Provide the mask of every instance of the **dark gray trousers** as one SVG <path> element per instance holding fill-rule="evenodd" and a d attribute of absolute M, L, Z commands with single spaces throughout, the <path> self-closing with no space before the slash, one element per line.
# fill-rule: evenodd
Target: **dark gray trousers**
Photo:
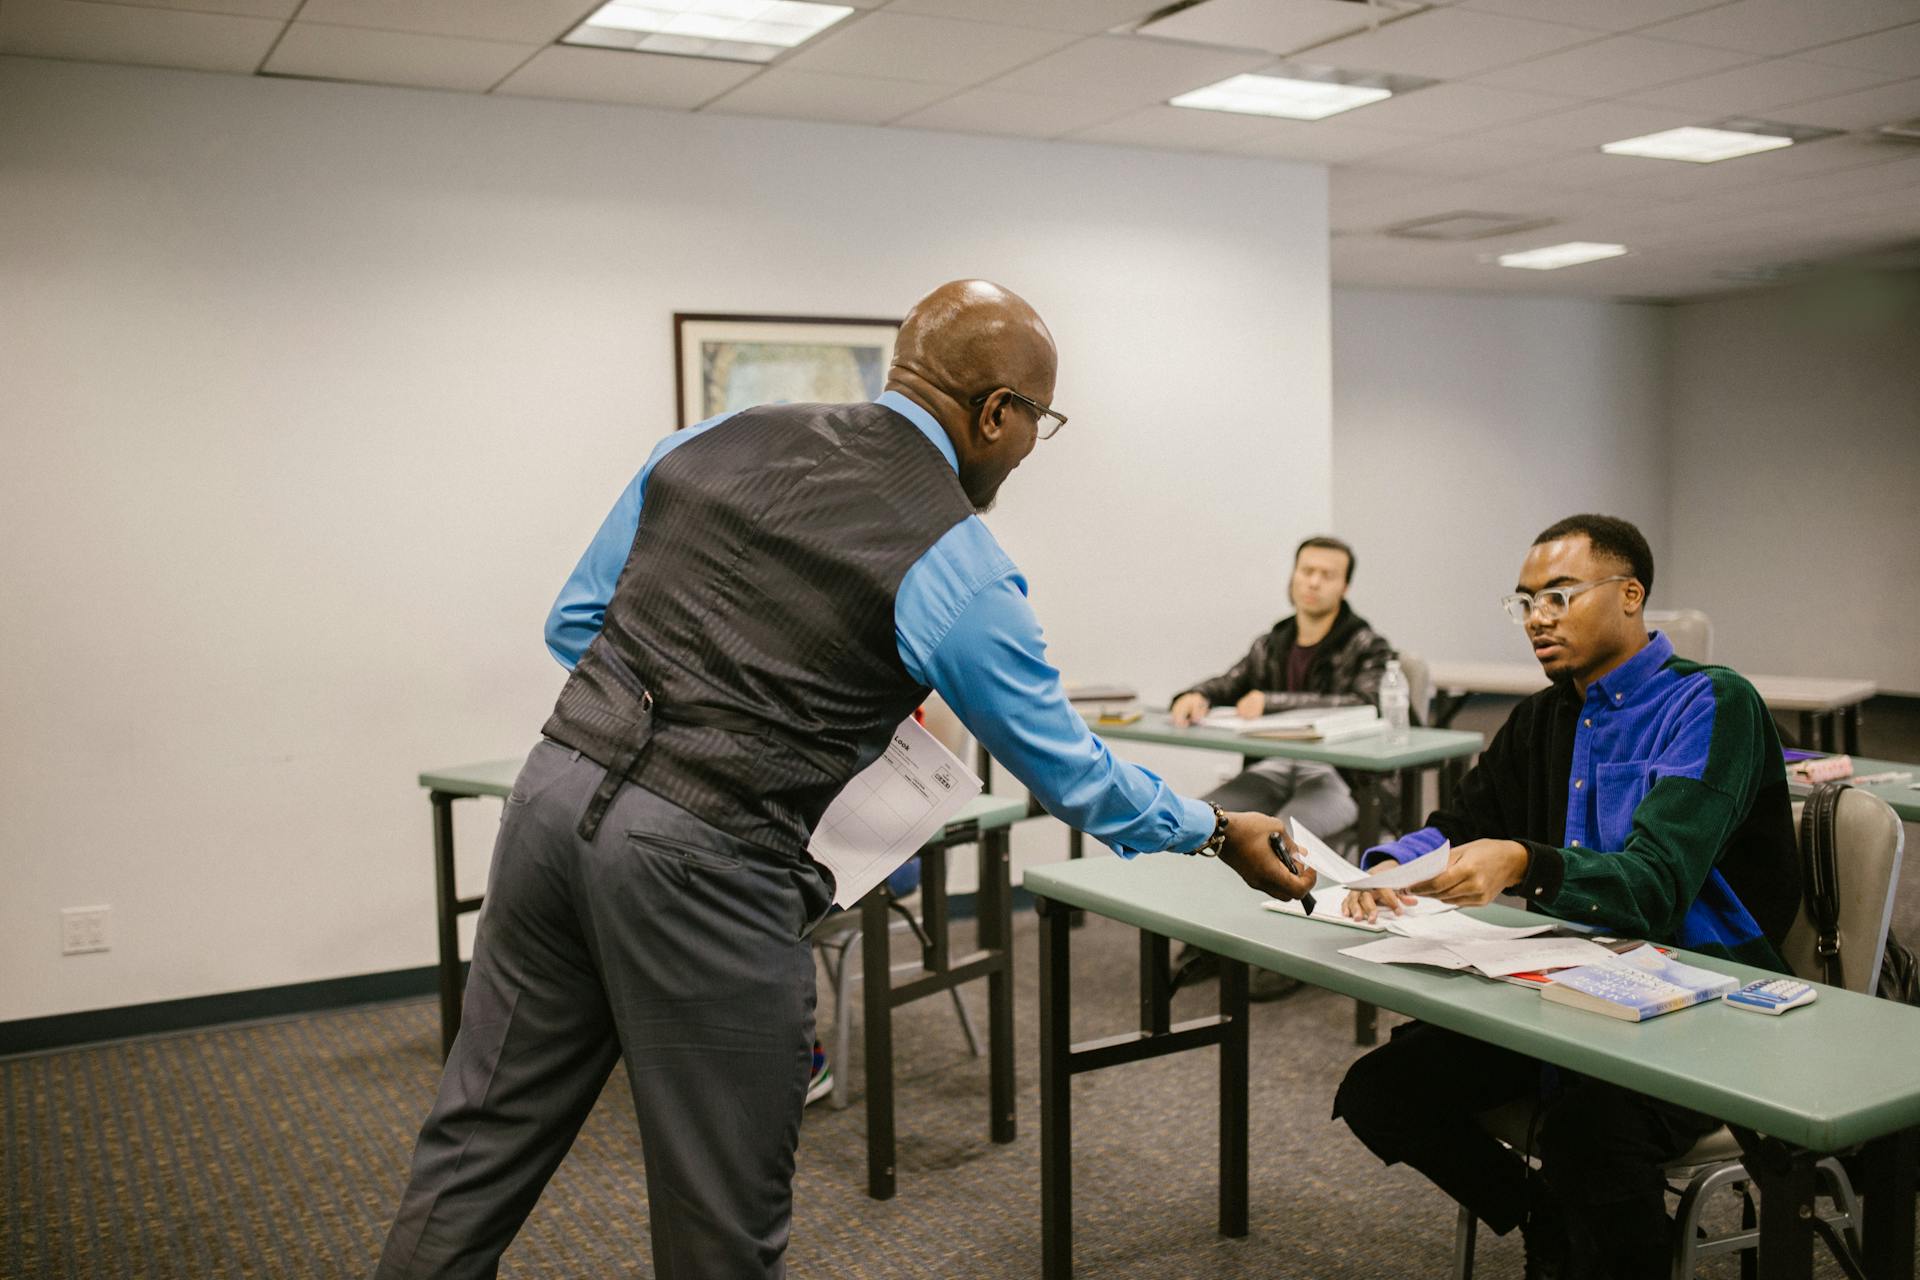
<path fill-rule="evenodd" d="M 782 1277 L 791 1211 L 791 1187 L 814 1028 L 814 974 L 807 935 L 830 904 L 831 884 L 802 850 L 786 856 L 745 843 L 635 785 L 620 789 L 591 843 L 574 830 L 605 771 L 577 753 L 544 741 L 533 750 L 505 806 L 465 995 L 461 1027 L 414 1153 L 411 1174 L 376 1272 L 377 1278 L 489 1277 L 575 1137 L 620 1056 L 624 1056 L 642 1139 L 655 1275 L 663 1279 Z"/>

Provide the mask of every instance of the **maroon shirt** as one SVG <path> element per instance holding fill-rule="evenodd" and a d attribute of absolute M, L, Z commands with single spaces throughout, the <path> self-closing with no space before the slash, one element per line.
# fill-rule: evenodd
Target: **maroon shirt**
<path fill-rule="evenodd" d="M 1320 648 L 1319 642 L 1310 646 L 1294 645 L 1289 648 L 1285 667 L 1286 693 L 1306 690 L 1306 674 Z"/>

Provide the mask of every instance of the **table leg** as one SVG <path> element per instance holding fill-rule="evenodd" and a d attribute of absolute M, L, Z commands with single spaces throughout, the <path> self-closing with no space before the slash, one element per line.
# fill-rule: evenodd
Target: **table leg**
<path fill-rule="evenodd" d="M 876 1200 L 891 1199 L 896 1190 L 892 1036 L 891 1031 L 892 986 L 887 898 L 883 888 L 870 893 L 861 901 L 862 931 L 863 1000 L 869 1195 Z"/>
<path fill-rule="evenodd" d="M 1010 869 L 1009 864 L 1009 832 L 1004 828 L 986 834 L 980 844 L 979 941 L 982 949 L 998 953 L 1002 964 L 988 976 L 990 1101 L 990 1139 L 996 1143 L 1010 1143 L 1016 1138 L 1014 1003 Z"/>
<path fill-rule="evenodd" d="M 1914 1207 L 1916 1168 L 1920 1163 L 1920 1131 L 1909 1130 L 1886 1136 L 1867 1145 L 1862 1163 L 1863 1265 L 1870 1280 L 1912 1280 L 1915 1260 Z"/>
<path fill-rule="evenodd" d="M 1084 835 L 1079 829 L 1069 827 L 1069 859 L 1081 859 L 1084 855 Z M 1083 927 L 1086 920 L 1085 911 L 1076 909 L 1070 912 L 1070 926 L 1076 928 Z"/>
<path fill-rule="evenodd" d="M 1813 1234 L 1811 1223 L 1815 1208 L 1815 1155 L 1737 1127 L 1733 1130 L 1742 1147 L 1744 1162 L 1759 1190 L 1760 1209 L 1757 1272 L 1758 1280 L 1811 1280 L 1813 1273 Z"/>
<path fill-rule="evenodd" d="M 1249 1229 L 1249 1099 L 1250 1053 L 1248 986 L 1248 965 L 1222 957 L 1220 963 L 1220 1015 L 1225 1024 L 1220 1049 L 1220 1146 L 1219 1231 L 1226 1237 L 1245 1237 Z"/>
<path fill-rule="evenodd" d="M 1070 1013 L 1070 928 L 1066 924 L 1067 910 L 1042 897 L 1034 902 L 1039 920 L 1040 1101 L 1042 1280 L 1066 1280 L 1072 1274 L 1072 1234 Z"/>
<path fill-rule="evenodd" d="M 1859 742 L 1859 733 L 1861 704 L 1855 703 L 1839 710 L 1837 714 L 1841 723 L 1842 750 L 1851 755 L 1857 755 L 1860 749 Z"/>
<path fill-rule="evenodd" d="M 462 992 L 457 926 L 458 898 L 455 882 L 454 838 L 452 812 L 453 795 L 436 790 L 430 791 L 433 825 L 438 946 L 438 982 L 441 1012 L 443 1062 L 448 1055 L 460 1027 Z"/>
<path fill-rule="evenodd" d="M 1380 834 L 1380 804 L 1378 774 L 1363 772 L 1357 776 L 1358 789 L 1356 797 L 1358 812 L 1355 829 L 1359 847 L 1364 850 L 1378 843 Z M 1377 1008 L 1365 1001 L 1357 1001 L 1355 1007 L 1354 1038 L 1356 1045 L 1369 1046 L 1377 1044 Z"/>

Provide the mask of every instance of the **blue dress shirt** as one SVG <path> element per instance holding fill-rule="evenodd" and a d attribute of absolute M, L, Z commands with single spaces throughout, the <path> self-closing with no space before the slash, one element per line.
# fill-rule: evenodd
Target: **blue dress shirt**
<path fill-rule="evenodd" d="M 1116 759 L 1066 700 L 1058 672 L 1046 659 L 1041 628 L 1026 598 L 1026 581 L 976 515 L 951 528 L 908 569 L 895 596 L 897 653 L 911 677 L 938 692 L 969 730 L 1057 818 L 1109 845 L 1120 856 L 1167 849 L 1193 849 L 1210 836 L 1214 819 L 1207 804 L 1177 794 L 1154 772 Z M 657 446 L 601 526 L 551 609 L 546 628 L 546 644 L 562 665 L 572 669 L 598 632 L 637 533 L 648 475 L 666 453 L 731 417 L 727 413 L 671 434 Z M 957 455 L 944 430 L 924 408 L 899 392 L 887 391 L 876 400 L 919 428 L 958 471 Z"/>

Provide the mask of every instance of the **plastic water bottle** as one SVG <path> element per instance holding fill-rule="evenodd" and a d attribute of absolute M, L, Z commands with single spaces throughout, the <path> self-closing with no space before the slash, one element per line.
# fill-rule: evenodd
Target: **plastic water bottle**
<path fill-rule="evenodd" d="M 1400 746 L 1409 741 L 1410 703 L 1410 692 L 1408 683 L 1397 658 L 1388 660 L 1378 691 L 1380 714 L 1386 725 L 1385 740 L 1389 745 Z"/>

